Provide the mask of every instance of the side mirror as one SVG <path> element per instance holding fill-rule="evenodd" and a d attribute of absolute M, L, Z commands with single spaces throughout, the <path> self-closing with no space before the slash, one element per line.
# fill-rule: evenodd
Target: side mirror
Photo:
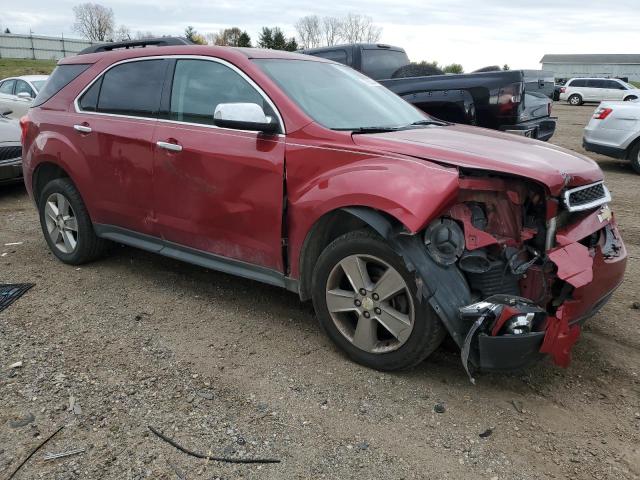
<path fill-rule="evenodd" d="M 11 109 L 5 108 L 1 110 L 0 111 L 0 116 L 7 117 L 13 113 L 13 112 Z"/>
<path fill-rule="evenodd" d="M 244 130 L 257 131 L 273 134 L 278 132 L 279 126 L 277 119 L 266 115 L 260 105 L 253 103 L 221 103 L 216 106 L 214 113 L 214 125 L 225 128 Z"/>
<path fill-rule="evenodd" d="M 21 92 L 17 94 L 17 97 L 21 99 L 31 100 L 32 98 L 31 94 L 30 94 L 27 92 Z"/>

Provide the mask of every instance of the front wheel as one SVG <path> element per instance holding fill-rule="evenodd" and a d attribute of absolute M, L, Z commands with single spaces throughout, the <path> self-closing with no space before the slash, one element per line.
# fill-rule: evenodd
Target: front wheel
<path fill-rule="evenodd" d="M 577 106 L 582 105 L 583 101 L 581 96 L 576 94 L 572 95 L 571 95 L 568 100 L 568 103 L 573 106 Z"/>
<path fill-rule="evenodd" d="M 345 234 L 334 241 L 323 251 L 314 269 L 312 292 L 314 307 L 321 325 L 330 338 L 356 362 L 375 369 L 388 371 L 408 368 L 421 362 L 441 344 L 446 332 L 442 324 L 428 303 L 418 299 L 415 275 L 407 270 L 403 260 L 378 236 L 368 231 L 361 230 Z"/>

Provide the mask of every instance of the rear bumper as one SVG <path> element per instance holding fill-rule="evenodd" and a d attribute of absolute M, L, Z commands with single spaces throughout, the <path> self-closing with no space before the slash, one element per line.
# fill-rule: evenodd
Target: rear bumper
<path fill-rule="evenodd" d="M 621 159 L 626 158 L 626 150 L 622 148 L 599 144 L 587 141 L 588 140 L 583 139 L 583 148 L 588 151 L 594 153 L 603 155 L 614 158 Z"/>
<path fill-rule="evenodd" d="M 526 122 L 510 125 L 500 125 L 499 130 L 509 133 L 516 134 L 544 141 L 548 141 L 553 135 L 555 131 L 557 119 L 556 117 L 543 117 L 545 118 L 536 119 Z"/>

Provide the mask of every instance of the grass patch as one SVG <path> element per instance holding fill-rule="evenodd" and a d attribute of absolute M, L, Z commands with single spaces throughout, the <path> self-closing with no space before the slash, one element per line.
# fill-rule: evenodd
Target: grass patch
<path fill-rule="evenodd" d="M 56 65 L 57 61 L 52 60 L 14 59 L 0 58 L 0 79 L 16 76 L 42 74 L 49 75 Z"/>
<path fill-rule="evenodd" d="M 640 82 L 638 81 L 631 81 L 627 82 L 629 83 L 637 88 L 640 88 Z"/>

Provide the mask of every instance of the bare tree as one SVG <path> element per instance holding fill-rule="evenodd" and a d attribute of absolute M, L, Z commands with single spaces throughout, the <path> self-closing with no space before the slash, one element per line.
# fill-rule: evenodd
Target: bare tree
<path fill-rule="evenodd" d="M 342 20 L 340 35 L 345 42 L 350 43 L 365 42 L 374 43 L 380 40 L 382 32 L 382 28 L 373 24 L 372 18 L 367 16 L 350 13 Z"/>
<path fill-rule="evenodd" d="M 136 41 L 137 40 L 141 40 L 158 37 L 156 36 L 159 36 L 150 31 L 137 31 L 134 36 Z"/>
<path fill-rule="evenodd" d="M 322 22 L 322 40 L 326 46 L 332 46 L 337 44 L 340 42 L 341 38 L 342 21 L 336 17 L 323 17 Z"/>
<path fill-rule="evenodd" d="M 125 25 L 120 25 L 114 33 L 113 36 L 114 41 L 127 41 L 132 40 L 132 33 L 130 29 L 130 28 Z"/>
<path fill-rule="evenodd" d="M 75 16 L 74 31 L 80 34 L 84 37 L 92 41 L 106 41 L 112 38 L 115 23 L 113 10 L 96 3 L 83 3 L 73 7 L 73 11 Z"/>
<path fill-rule="evenodd" d="M 300 18 L 296 23 L 295 28 L 300 39 L 300 48 L 312 48 L 319 47 L 322 43 L 321 20 L 317 15 L 311 15 Z"/>

